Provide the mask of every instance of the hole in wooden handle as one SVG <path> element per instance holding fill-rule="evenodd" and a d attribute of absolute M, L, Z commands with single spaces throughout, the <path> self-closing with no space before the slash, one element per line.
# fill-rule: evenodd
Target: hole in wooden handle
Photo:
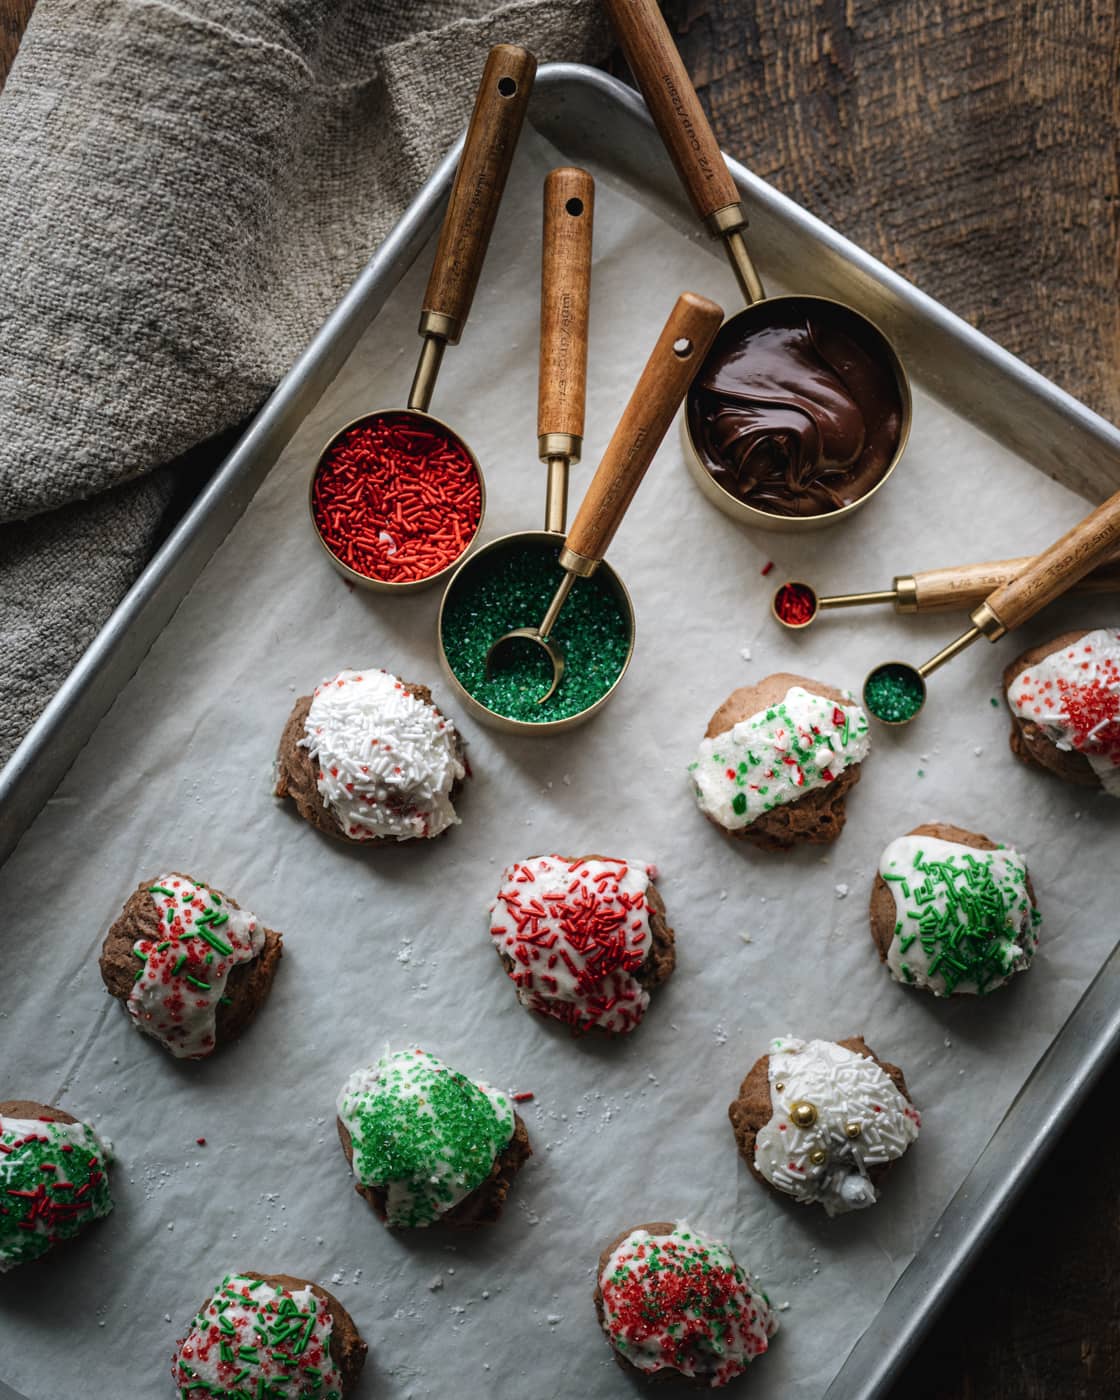
<path fill-rule="evenodd" d="M 690 339 L 683 337 L 677 339 L 673 344 L 672 348 L 674 353 L 678 358 L 685 359 L 689 357 L 692 353 L 694 348 L 693 343 Z"/>
<path fill-rule="evenodd" d="M 582 200 L 577 197 L 573 197 L 568 199 L 565 205 L 566 212 L 573 217 L 579 217 L 584 211 L 584 205 Z"/>
<path fill-rule="evenodd" d="M 499 94 L 505 98 L 509 98 L 516 94 L 518 89 L 516 80 L 507 76 L 500 79 L 497 86 Z"/>

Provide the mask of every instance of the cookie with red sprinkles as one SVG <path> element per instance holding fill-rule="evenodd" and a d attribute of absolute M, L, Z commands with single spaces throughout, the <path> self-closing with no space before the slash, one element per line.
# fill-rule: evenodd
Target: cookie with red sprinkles
<path fill-rule="evenodd" d="M 30 1100 L 0 1101 L 0 1273 L 41 1257 L 58 1245 L 82 1234 L 91 1223 L 109 1214 L 113 1207 L 107 1173 L 113 1152 L 92 1127 L 60 1109 Z"/>
<path fill-rule="evenodd" d="M 507 867 L 489 916 L 489 931 L 497 952 L 523 1006 L 568 1025 L 575 1035 L 593 1029 L 621 1035 L 635 1029 L 648 1008 L 651 990 L 665 982 L 675 967 L 675 936 L 667 922 L 664 903 L 654 884 L 657 868 L 643 861 L 592 855 L 575 858 L 550 855 L 530 857 Z"/>
<path fill-rule="evenodd" d="M 107 990 L 122 1003 L 137 1029 L 159 1042 L 175 1058 L 202 1059 L 240 1035 L 252 1021 L 268 997 L 282 953 L 282 934 L 266 927 L 228 895 L 184 873 L 174 871 L 141 882 L 106 935 L 98 965 Z"/>
<path fill-rule="evenodd" d="M 734 1258 L 727 1245 L 683 1222 L 649 1222 L 621 1233 L 600 1253 L 594 1299 L 598 1320 L 622 1367 L 652 1381 L 685 1377 L 698 1388 L 721 1388 L 743 1373 L 750 1363 L 765 1353 L 779 1325 L 766 1296 Z"/>
<path fill-rule="evenodd" d="M 172 1374 L 180 1396 L 187 1400 L 200 1394 L 223 1400 L 341 1400 L 355 1390 L 369 1350 L 349 1313 L 333 1295 L 317 1284 L 292 1275 L 247 1272 L 226 1275 L 193 1320 L 186 1336 L 180 1342 L 172 1363 Z"/>

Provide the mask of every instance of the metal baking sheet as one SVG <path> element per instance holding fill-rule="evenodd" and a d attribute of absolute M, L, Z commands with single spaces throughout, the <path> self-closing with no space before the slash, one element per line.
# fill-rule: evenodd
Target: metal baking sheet
<path fill-rule="evenodd" d="M 400 224 L 114 618 L 0 778 L 0 828 L 7 850 L 15 844 L 241 512 L 294 432 L 299 428 L 435 227 L 457 154 L 453 151 Z M 751 210 L 755 244 L 769 279 L 844 298 L 880 321 L 897 340 L 921 388 L 942 395 L 999 443 L 1075 488 L 1099 495 L 1120 477 L 1120 437 L 1106 424 L 758 181 L 733 166 Z M 1110 959 L 1033 1073 L 946 1211 L 895 1283 L 881 1311 L 830 1383 L 830 1398 L 880 1393 L 946 1292 L 1037 1161 L 1041 1146 L 1070 1114 L 1118 1039 L 1115 959 Z M 570 159 L 589 161 L 619 187 L 651 204 L 655 213 L 690 234 L 693 228 L 638 98 L 595 71 L 557 65 L 541 70 L 530 114 L 534 126 Z M 882 574 L 945 560 L 931 557 L 877 561 Z M 689 515 L 710 510 L 682 477 L 680 487 Z M 605 249 L 605 264 L 625 267 L 626 248 Z M 533 472 L 531 436 L 526 438 L 524 473 Z M 768 666 L 743 671 L 742 681 L 764 674 Z M 714 705 L 721 682 L 714 678 L 707 690 Z M 714 261 L 711 284 L 698 290 L 714 290 L 720 271 Z M 577 1345 L 595 1346 L 593 1327 Z M 766 655 L 777 660 L 781 647 L 770 642 Z M 919 651 L 930 629 L 913 635 Z M 402 384 L 411 345 L 403 346 Z M 271 913 L 266 898 L 256 898 L 261 913 Z M 721 516 L 713 529 L 734 532 Z M 594 432 L 603 437 L 610 424 L 597 423 Z M 749 606 L 761 614 L 762 593 Z M 730 299 L 729 275 L 719 292 Z M 878 577 L 847 581 L 875 585 Z"/>

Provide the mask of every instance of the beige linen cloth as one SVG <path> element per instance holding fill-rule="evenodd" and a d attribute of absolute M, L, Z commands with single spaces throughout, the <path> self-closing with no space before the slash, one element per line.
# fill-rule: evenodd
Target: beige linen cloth
<path fill-rule="evenodd" d="M 464 125 L 487 48 L 495 42 L 523 43 L 541 60 L 596 60 L 610 45 L 596 0 L 174 0 L 38 0 L 0 103 L 0 762 L 5 760 L 145 563 L 177 504 L 191 449 L 251 415 L 302 349 Z"/>

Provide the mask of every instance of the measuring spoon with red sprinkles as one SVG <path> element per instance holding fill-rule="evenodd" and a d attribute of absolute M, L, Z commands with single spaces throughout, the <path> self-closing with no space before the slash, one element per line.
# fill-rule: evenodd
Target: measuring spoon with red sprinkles
<path fill-rule="evenodd" d="M 406 408 L 368 413 L 338 429 L 321 454 L 310 479 L 309 506 L 317 537 L 334 566 L 351 582 L 370 590 L 399 592 L 429 586 L 458 563 L 477 535 L 485 507 L 484 481 L 476 456 L 454 430 L 428 412 L 445 346 L 458 344 L 469 312 L 537 70 L 535 56 L 517 45 L 496 45 L 488 55 L 453 186 L 423 304 L 419 330 L 424 339 Z"/>

